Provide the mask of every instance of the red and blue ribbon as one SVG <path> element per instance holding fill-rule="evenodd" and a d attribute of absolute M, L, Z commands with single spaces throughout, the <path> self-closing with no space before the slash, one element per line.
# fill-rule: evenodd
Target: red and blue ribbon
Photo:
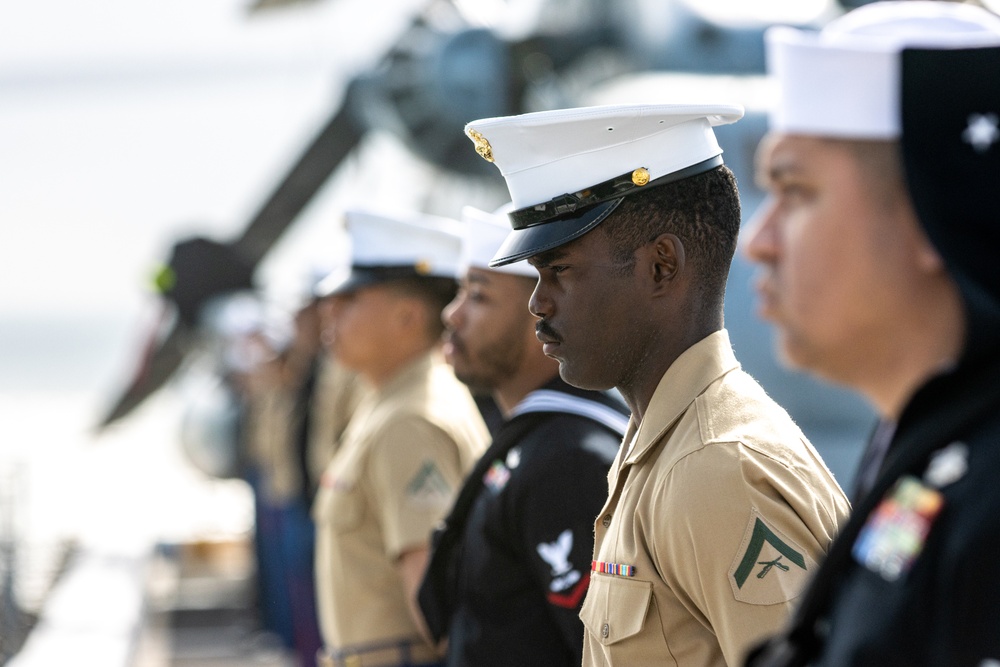
<path fill-rule="evenodd" d="M 620 576 L 631 577 L 635 576 L 635 566 L 624 564 L 593 560 L 591 570 L 595 572 Z"/>

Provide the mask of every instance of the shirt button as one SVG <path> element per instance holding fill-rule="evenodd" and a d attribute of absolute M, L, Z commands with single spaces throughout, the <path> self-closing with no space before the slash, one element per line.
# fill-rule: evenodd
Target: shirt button
<path fill-rule="evenodd" d="M 606 514 L 602 519 L 602 524 L 604 527 L 608 527 L 610 525 L 612 518 L 611 514 Z"/>
<path fill-rule="evenodd" d="M 602 628 L 602 637 L 605 638 L 605 639 L 609 637 L 610 632 L 610 628 L 609 624 L 605 623 Z"/>

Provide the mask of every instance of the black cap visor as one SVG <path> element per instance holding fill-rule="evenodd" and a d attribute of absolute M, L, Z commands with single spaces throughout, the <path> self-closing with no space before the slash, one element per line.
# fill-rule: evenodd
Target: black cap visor
<path fill-rule="evenodd" d="M 602 202 L 580 212 L 578 211 L 541 224 L 511 231 L 488 265 L 493 268 L 504 266 L 561 246 L 584 235 L 599 224 L 621 204 L 622 198 Z"/>

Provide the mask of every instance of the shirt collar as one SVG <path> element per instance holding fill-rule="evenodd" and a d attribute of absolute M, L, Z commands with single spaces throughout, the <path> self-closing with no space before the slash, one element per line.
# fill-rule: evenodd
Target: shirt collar
<path fill-rule="evenodd" d="M 633 417 L 625 436 L 626 443 L 635 433 L 636 441 L 624 462 L 630 464 L 638 462 L 681 417 L 698 396 L 704 392 L 710 384 L 727 373 L 741 367 L 733 352 L 727 330 L 723 329 L 711 334 L 686 350 L 672 363 L 663 376 L 654 392 L 641 423 L 636 425 Z"/>

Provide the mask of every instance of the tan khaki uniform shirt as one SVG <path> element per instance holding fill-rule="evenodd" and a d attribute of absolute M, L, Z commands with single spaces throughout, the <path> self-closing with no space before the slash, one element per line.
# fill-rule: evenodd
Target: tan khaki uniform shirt
<path fill-rule="evenodd" d="M 247 435 L 250 446 L 251 459 L 259 470 L 261 481 L 259 492 L 267 503 L 273 505 L 285 505 L 301 494 L 303 481 L 296 454 L 292 426 L 301 408 L 296 402 L 296 390 L 281 386 L 274 386 L 258 390 L 253 397 L 250 405 Z"/>
<path fill-rule="evenodd" d="M 284 385 L 275 378 L 269 385 L 256 389 L 251 399 L 247 432 L 251 459 L 260 471 L 261 479 L 260 491 L 269 504 L 284 505 L 302 496 L 305 483 L 311 488 L 317 484 L 366 388 L 358 376 L 337 363 L 323 360 L 318 369 L 314 396 L 309 414 L 302 415 L 305 405 L 300 399 L 301 388 Z M 309 439 L 307 453 L 310 479 L 304 480 L 298 450 L 296 426 L 303 419 L 309 419 Z"/>
<path fill-rule="evenodd" d="M 317 371 L 316 386 L 309 419 L 308 465 L 311 477 L 310 482 L 317 485 L 333 456 L 341 440 L 342 435 L 361 400 L 367 387 L 360 377 L 333 359 L 322 358 Z"/>
<path fill-rule="evenodd" d="M 790 418 L 738 364 L 725 330 L 710 335 L 683 353 L 662 377 L 640 426 L 632 422 L 609 478 L 609 499 L 596 521 L 595 561 L 589 590 L 580 615 L 586 627 L 583 665 L 672 666 L 691 667 L 737 665 L 756 640 L 779 629 L 850 509 L 847 500 L 818 454 Z"/>
<path fill-rule="evenodd" d="M 411 618 L 396 559 L 408 549 L 428 546 L 431 530 L 446 513 L 464 476 L 487 446 L 489 435 L 471 395 L 436 353 L 419 358 L 383 387 L 366 395 L 345 432 L 341 444 L 323 476 L 313 512 L 317 527 L 316 578 L 321 633 L 327 648 L 338 651 L 365 644 L 419 638 L 419 633 Z"/>

